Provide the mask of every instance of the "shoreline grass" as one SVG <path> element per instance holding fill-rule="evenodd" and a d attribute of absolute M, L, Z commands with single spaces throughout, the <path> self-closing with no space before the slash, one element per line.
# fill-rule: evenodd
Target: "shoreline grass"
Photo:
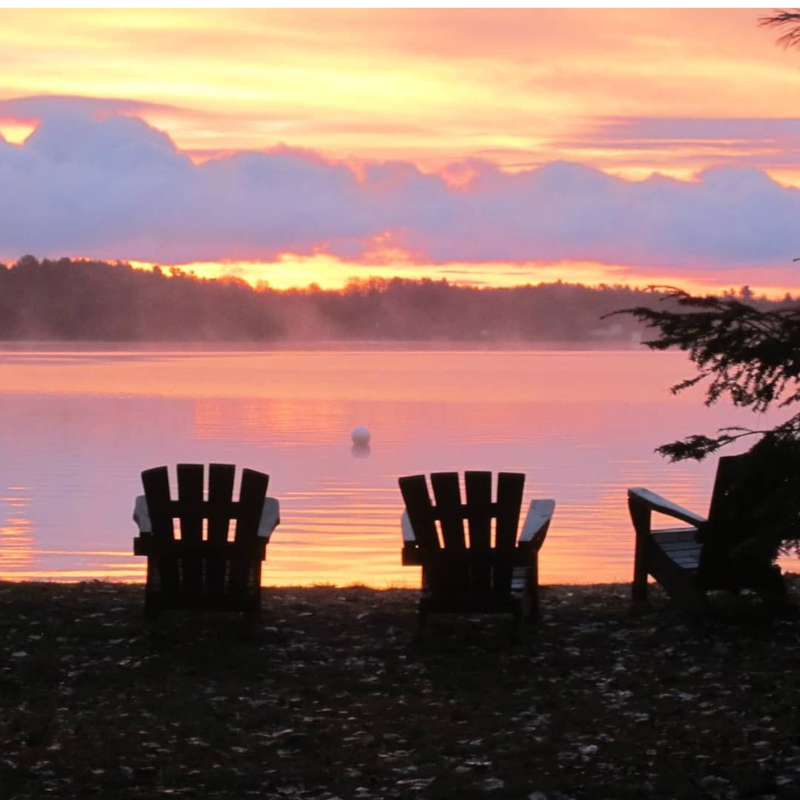
<path fill-rule="evenodd" d="M 519 798 L 523 800 L 564 800 L 568 798 L 788 798 L 800 795 L 800 726 L 798 722 L 800 622 L 766 618 L 757 599 L 721 599 L 712 618 L 689 620 L 656 588 L 647 607 L 632 608 L 627 584 L 548 586 L 542 588 L 543 619 L 519 645 L 510 646 L 508 617 L 432 617 L 425 640 L 414 642 L 416 590 L 354 587 L 265 588 L 263 621 L 251 637 L 235 615 L 166 613 L 152 634 L 142 620 L 143 586 L 94 582 L 77 584 L 0 583 L 0 798 L 148 798 L 165 796 L 317 800 L 387 798 Z M 800 582 L 789 576 L 793 596 L 800 594 Z"/>

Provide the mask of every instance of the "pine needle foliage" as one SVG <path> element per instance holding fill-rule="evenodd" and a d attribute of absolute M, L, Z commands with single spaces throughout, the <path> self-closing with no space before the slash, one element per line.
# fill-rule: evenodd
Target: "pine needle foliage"
<path fill-rule="evenodd" d="M 787 30 L 777 39 L 777 43 L 786 49 L 800 46 L 800 9 L 794 9 L 790 11 L 786 10 L 775 10 L 770 14 L 759 18 L 759 25 L 763 27 L 777 28 Z"/>
<path fill-rule="evenodd" d="M 670 391 L 674 394 L 704 383 L 706 405 L 712 405 L 727 397 L 734 405 L 760 413 L 772 407 L 788 407 L 800 401 L 800 304 L 794 303 L 765 311 L 736 297 L 695 296 L 675 287 L 650 287 L 664 292 L 665 308 L 636 307 L 616 312 L 630 315 L 658 332 L 658 336 L 643 343 L 654 350 L 678 349 L 686 352 L 697 368 L 696 374 L 672 386 Z M 718 429 L 715 436 L 698 434 L 661 446 L 656 450 L 674 461 L 689 459 L 700 460 L 744 436 L 758 436 L 766 439 L 765 448 L 788 446 L 800 442 L 800 412 L 769 430 L 755 430 L 738 426 Z"/>

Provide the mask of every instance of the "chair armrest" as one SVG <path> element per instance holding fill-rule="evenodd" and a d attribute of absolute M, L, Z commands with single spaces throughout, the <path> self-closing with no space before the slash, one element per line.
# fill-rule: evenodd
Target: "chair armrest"
<path fill-rule="evenodd" d="M 640 504 L 649 509 L 680 520 L 697 527 L 705 523 L 706 519 L 670 501 L 654 492 L 642 487 L 635 487 L 628 490 L 629 501 Z"/>
<path fill-rule="evenodd" d="M 551 498 L 531 501 L 519 540 L 519 545 L 538 542 L 538 547 L 543 542 L 553 515 L 555 507 L 555 501 Z"/>
<path fill-rule="evenodd" d="M 272 533 L 280 522 L 280 518 L 279 501 L 275 498 L 265 497 L 258 529 L 258 536 L 268 541 Z"/>
<path fill-rule="evenodd" d="M 152 531 L 152 524 L 150 519 L 148 506 L 145 495 L 136 496 L 133 514 L 133 521 L 137 524 L 140 534 L 149 533 Z"/>
<path fill-rule="evenodd" d="M 401 518 L 401 525 L 404 544 L 408 545 L 415 542 L 416 540 L 415 534 L 408 515 L 407 511 L 404 511 Z"/>

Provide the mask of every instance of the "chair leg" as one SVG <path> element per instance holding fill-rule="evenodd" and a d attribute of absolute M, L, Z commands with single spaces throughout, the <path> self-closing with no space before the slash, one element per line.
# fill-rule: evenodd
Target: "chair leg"
<path fill-rule="evenodd" d="M 147 634 L 152 642 L 158 641 L 159 633 L 158 617 L 161 610 L 157 602 L 152 601 L 150 598 L 146 598 L 143 615 Z"/>
<path fill-rule="evenodd" d="M 647 555 L 646 548 L 637 535 L 634 559 L 634 573 L 632 585 L 632 600 L 636 603 L 641 603 L 647 601 L 648 597 L 648 574 Z"/>
<path fill-rule="evenodd" d="M 788 616 L 796 616 L 798 613 L 797 609 L 789 600 L 787 588 L 783 575 L 779 566 L 773 565 L 763 570 L 754 587 L 769 611 L 776 614 L 784 614 Z"/>
<path fill-rule="evenodd" d="M 632 586 L 632 600 L 637 603 L 646 601 L 648 593 L 648 549 L 647 544 L 651 534 L 651 522 L 652 514 L 650 509 L 635 501 L 629 497 L 629 508 L 635 534 L 634 572 Z"/>
<path fill-rule="evenodd" d="M 511 643 L 513 645 L 519 644 L 523 636 L 525 628 L 525 623 L 530 617 L 530 615 L 523 613 L 523 608 L 520 606 L 514 610 L 512 618 Z"/>
<path fill-rule="evenodd" d="M 526 598 L 526 606 L 524 609 L 524 621 L 531 625 L 539 620 L 541 611 L 540 606 L 538 571 L 538 553 L 537 553 L 529 568 L 527 577 Z"/>
<path fill-rule="evenodd" d="M 426 632 L 429 612 L 426 604 L 424 601 L 420 601 L 417 614 L 415 638 L 417 640 L 421 640 Z"/>
<path fill-rule="evenodd" d="M 146 595 L 144 609 L 144 617 L 146 621 L 151 624 L 155 623 L 159 613 L 159 609 L 157 603 L 150 597 Z"/>

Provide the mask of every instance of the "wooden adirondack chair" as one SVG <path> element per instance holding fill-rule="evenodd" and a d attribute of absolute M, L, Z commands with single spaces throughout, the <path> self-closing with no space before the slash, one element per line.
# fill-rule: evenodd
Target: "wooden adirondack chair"
<path fill-rule="evenodd" d="M 754 564 L 752 581 L 748 581 L 747 569 L 741 570 L 739 575 L 726 575 L 724 571 L 703 570 L 700 565 L 709 558 L 707 549 L 712 543 L 703 541 L 702 529 L 716 531 L 718 536 L 735 523 L 738 510 L 733 501 L 744 499 L 736 496 L 735 483 L 747 466 L 747 454 L 720 457 L 707 518 L 698 515 L 645 488 L 628 489 L 629 507 L 636 537 L 632 597 L 635 602 L 646 601 L 648 592 L 648 576 L 652 576 L 671 597 L 689 610 L 701 610 L 706 607 L 706 591 L 717 589 L 737 591 L 744 588 L 773 589 L 780 595 L 781 585 L 780 571 L 767 574 L 769 567 L 759 562 Z M 653 511 L 688 524 L 679 528 L 654 528 L 652 522 Z M 724 552 L 724 542 L 717 541 L 714 546 Z"/>
<path fill-rule="evenodd" d="M 244 468 L 242 472 L 239 500 L 233 501 L 235 465 L 211 464 L 208 469 L 208 493 L 204 499 L 204 464 L 179 464 L 177 468 L 178 499 L 171 499 L 167 467 L 163 466 L 141 472 L 145 494 L 136 498 L 134 515 L 140 534 L 134 540 L 134 554 L 147 556 L 148 562 L 145 602 L 145 615 L 152 620 L 163 609 L 206 609 L 244 612 L 249 621 L 260 613 L 261 566 L 271 533 L 279 523 L 279 505 L 277 499 L 266 497 L 269 475 Z M 231 520 L 236 520 L 235 533 L 231 539 L 229 529 Z M 175 519 L 179 520 L 179 533 L 175 529 Z"/>
<path fill-rule="evenodd" d="M 525 475 L 517 473 L 498 473 L 497 500 L 492 501 L 492 472 L 467 471 L 464 475 L 466 502 L 462 501 L 458 473 L 433 473 L 430 478 L 436 505 L 432 504 L 425 475 L 401 477 L 398 482 L 406 507 L 402 517 L 403 547 L 402 564 L 422 566 L 422 590 L 419 605 L 418 623 L 421 631 L 430 613 L 508 613 L 513 616 L 516 632 L 523 621 L 539 615 L 538 577 L 538 554 L 547 533 L 555 506 L 554 500 L 535 500 L 531 502 L 525 523 L 518 538 L 518 531 Z M 492 542 L 492 519 L 497 521 Z M 463 524 L 465 519 L 468 524 L 468 541 Z"/>

